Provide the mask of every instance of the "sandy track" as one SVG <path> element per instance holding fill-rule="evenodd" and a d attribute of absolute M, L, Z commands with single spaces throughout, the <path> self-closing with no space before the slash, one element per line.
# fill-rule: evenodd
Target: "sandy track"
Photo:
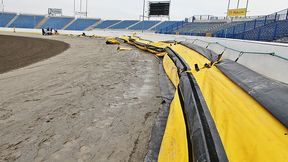
<path fill-rule="evenodd" d="M 51 38 L 69 43 L 71 48 L 59 55 L 38 63 L 0 75 L 0 161 L 67 161 L 71 162 L 92 161 L 109 161 L 113 162 L 122 161 L 143 161 L 147 149 L 152 126 L 156 115 L 162 101 L 158 84 L 158 62 L 152 55 L 135 50 L 117 53 L 115 45 L 107 47 L 102 39 L 74 38 L 57 36 Z"/>
<path fill-rule="evenodd" d="M 6 35 L 0 35 L 0 70 L 0 74 L 11 70 L 19 68 L 24 67 L 33 63 L 43 60 L 61 53 L 67 49 L 68 49 L 69 45 L 69 44 L 63 42 L 57 41 L 53 41 L 45 39 L 38 39 L 26 37 L 18 37 Z"/>

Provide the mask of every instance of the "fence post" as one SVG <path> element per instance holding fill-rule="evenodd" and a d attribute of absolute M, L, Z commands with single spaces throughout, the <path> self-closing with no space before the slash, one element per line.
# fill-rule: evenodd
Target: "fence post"
<path fill-rule="evenodd" d="M 257 41 L 261 40 L 260 39 L 261 33 L 261 28 L 259 28 L 258 32 Z"/>
<path fill-rule="evenodd" d="M 276 23 L 277 19 L 278 14 L 276 12 L 275 17 L 275 21 Z"/>
<path fill-rule="evenodd" d="M 287 8 L 286 16 L 286 20 L 288 20 L 288 10 Z"/>
<path fill-rule="evenodd" d="M 257 19 L 255 19 L 254 24 L 254 30 L 256 27 Z"/>
<path fill-rule="evenodd" d="M 247 21 L 246 23 L 245 21 L 243 30 L 242 35 L 242 39 L 244 39 L 244 37 L 246 29 L 246 25 Z"/>
<path fill-rule="evenodd" d="M 276 39 L 277 31 L 278 26 L 278 22 L 276 22 L 274 31 L 273 35 L 273 39 L 272 40 Z"/>
<path fill-rule="evenodd" d="M 265 16 L 264 25 L 266 25 L 267 21 L 267 16 Z"/>
<path fill-rule="evenodd" d="M 233 30 L 232 37 L 234 37 L 235 31 L 235 27 L 234 25 Z"/>

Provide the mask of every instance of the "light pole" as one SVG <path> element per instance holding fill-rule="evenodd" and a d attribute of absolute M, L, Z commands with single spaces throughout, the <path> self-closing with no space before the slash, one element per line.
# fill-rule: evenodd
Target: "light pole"
<path fill-rule="evenodd" d="M 142 20 L 142 34 L 144 31 L 144 24 L 145 12 L 145 8 L 146 0 L 142 0 L 144 1 L 143 4 L 143 13 L 142 17 L 143 15 Z"/>
<path fill-rule="evenodd" d="M 74 0 L 74 17 L 76 17 L 76 0 Z"/>
<path fill-rule="evenodd" d="M 239 8 L 240 0 L 238 0 L 237 5 L 237 10 Z"/>
<path fill-rule="evenodd" d="M 82 11 L 82 0 L 80 0 L 80 14 Z"/>
<path fill-rule="evenodd" d="M 227 14 L 227 20 L 228 18 L 229 10 L 230 8 L 231 0 L 228 1 Z"/>
<path fill-rule="evenodd" d="M 249 4 L 249 0 L 247 0 L 246 5 L 246 10 L 245 17 L 247 17 L 247 15 Z"/>
<path fill-rule="evenodd" d="M 2 7 L 2 11 L 4 14 L 4 0 L 1 0 Z"/>
<path fill-rule="evenodd" d="M 86 19 L 88 16 L 88 0 L 86 0 Z"/>

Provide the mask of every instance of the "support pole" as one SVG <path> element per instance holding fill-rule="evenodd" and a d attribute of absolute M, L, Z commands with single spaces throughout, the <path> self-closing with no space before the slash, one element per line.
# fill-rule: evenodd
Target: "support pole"
<path fill-rule="evenodd" d="M 88 16 L 88 0 L 86 0 L 86 19 Z"/>
<path fill-rule="evenodd" d="M 247 17 L 247 15 L 249 4 L 249 0 L 247 0 L 246 5 L 246 10 L 245 17 Z"/>
<path fill-rule="evenodd" d="M 80 0 L 80 13 L 82 13 L 82 0 Z"/>
<path fill-rule="evenodd" d="M 147 1 L 143 0 L 143 13 L 142 17 L 143 15 L 142 22 L 142 34 L 144 31 L 144 24 L 145 12 L 145 8 L 146 2 Z"/>
<path fill-rule="evenodd" d="M 240 4 L 240 0 L 238 0 L 237 5 L 237 9 L 238 9 Z"/>
<path fill-rule="evenodd" d="M 76 0 L 74 0 L 74 17 L 76 17 Z"/>
<path fill-rule="evenodd" d="M 2 5 L 2 11 L 4 14 L 4 0 L 1 1 Z"/>
<path fill-rule="evenodd" d="M 228 18 L 228 13 L 230 8 L 231 0 L 228 1 L 227 14 L 227 20 Z"/>

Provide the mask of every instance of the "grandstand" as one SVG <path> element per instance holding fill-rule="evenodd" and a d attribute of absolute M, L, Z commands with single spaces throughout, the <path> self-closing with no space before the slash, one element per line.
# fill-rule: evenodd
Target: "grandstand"
<path fill-rule="evenodd" d="M 69 17 L 51 17 L 40 27 L 43 28 L 47 28 L 60 29 L 64 28 L 67 24 L 73 20 L 75 18 Z"/>
<path fill-rule="evenodd" d="M 0 27 L 4 27 L 17 15 L 15 13 L 0 13 Z"/>
<path fill-rule="evenodd" d="M 121 22 L 121 20 L 107 20 L 103 21 L 96 26 L 97 29 L 105 29 L 110 27 L 116 24 L 117 23 Z"/>
<path fill-rule="evenodd" d="M 148 30 L 153 27 L 159 23 L 161 22 L 159 21 L 140 21 L 142 22 L 138 23 L 135 25 L 129 28 L 131 30 L 143 30 L 141 29 L 145 30 Z"/>
<path fill-rule="evenodd" d="M 254 40 L 261 41 L 273 41 L 281 38 L 287 36 L 288 32 L 287 30 L 288 22 L 287 23 L 288 18 L 288 14 L 287 9 L 268 15 L 264 16 L 251 20 L 241 20 L 229 22 L 218 22 L 214 20 L 209 22 L 206 21 L 202 22 L 199 21 L 195 22 L 186 23 L 178 25 L 172 25 L 157 31 L 158 33 L 169 34 L 174 34 L 178 33 L 181 35 L 204 36 L 208 33 L 210 33 L 215 37 L 242 39 Z"/>
<path fill-rule="evenodd" d="M 122 21 L 110 27 L 110 29 L 126 29 L 133 25 L 134 25 L 140 21 L 134 20 L 125 20 L 123 21 Z"/>
<path fill-rule="evenodd" d="M 208 32 L 210 36 L 217 37 L 239 39 L 266 41 L 282 40 L 280 38 L 287 36 L 287 26 L 288 14 L 287 9 L 269 15 L 252 17 L 227 19 L 226 17 L 218 17 L 207 15 L 207 19 L 203 19 L 205 16 L 198 16 L 196 19 L 188 21 L 163 21 L 147 20 L 143 21 L 135 20 L 104 20 L 88 18 L 79 18 L 60 16 L 62 17 L 49 17 L 42 15 L 34 15 L 10 13 L 6 13 L 4 12 L 0 14 L 0 27 L 21 28 L 52 28 L 62 30 L 76 30 L 80 31 L 98 29 L 121 30 L 147 30 L 154 31 L 161 34 L 175 34 L 197 36 L 206 36 Z"/>
<path fill-rule="evenodd" d="M 35 15 L 28 15 L 20 14 L 22 15 L 17 15 L 16 19 L 9 25 L 9 27 L 22 28 L 34 28 L 44 17 L 45 16 Z"/>
<path fill-rule="evenodd" d="M 84 30 L 97 23 L 98 21 L 99 23 L 99 19 L 82 19 L 80 18 L 76 20 L 67 27 L 66 30 Z"/>

